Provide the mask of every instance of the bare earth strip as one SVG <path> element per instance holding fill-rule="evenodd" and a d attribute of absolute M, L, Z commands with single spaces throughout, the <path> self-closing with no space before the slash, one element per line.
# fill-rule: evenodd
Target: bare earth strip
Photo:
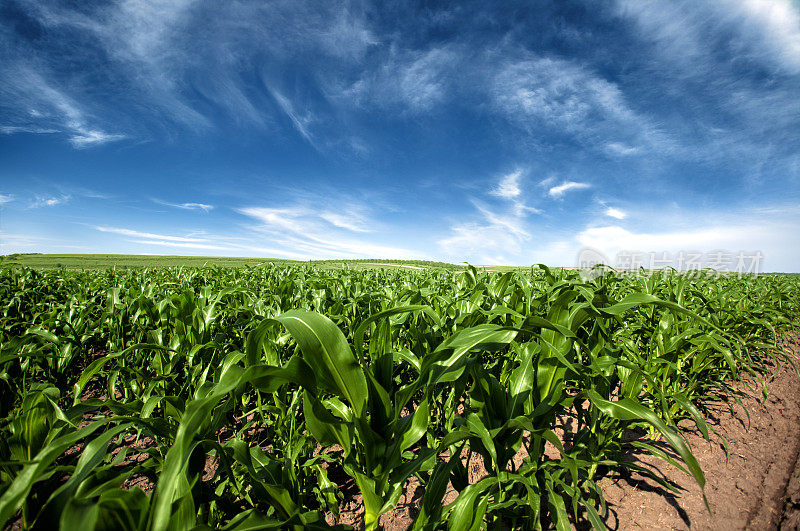
<path fill-rule="evenodd" d="M 711 435 L 710 445 L 689 421 L 679 423 L 681 430 L 694 452 L 707 478 L 705 491 L 712 513 L 707 512 L 700 489 L 690 476 L 658 459 L 646 454 L 634 456 L 634 460 L 655 466 L 666 479 L 683 490 L 678 496 L 642 475 L 625 473 L 603 479 L 601 484 L 610 508 L 606 525 L 615 530 L 684 530 L 688 529 L 719 530 L 755 529 L 759 530 L 800 529 L 800 468 L 796 468 L 800 451 L 800 378 L 790 364 L 784 361 L 763 377 L 769 392 L 764 400 L 761 380 L 748 376 L 739 383 L 741 407 L 731 397 L 728 402 L 705 404 L 709 424 L 718 435 Z M 410 529 L 421 502 L 418 479 L 411 478 L 397 508 L 381 517 L 381 527 L 391 531 Z M 343 508 L 341 521 L 363 530 L 363 507 L 359 496 L 355 494 Z M 780 347 L 797 365 L 800 360 L 800 333 L 781 341 Z M 470 472 L 470 482 L 477 481 L 485 472 L 479 463 L 472 463 L 479 468 Z M 727 457 L 719 434 L 727 441 L 729 452 Z M 449 492 L 444 503 L 452 502 L 456 492 Z M 742 406 L 749 412 L 750 421 Z"/>
<path fill-rule="evenodd" d="M 796 464 L 795 468 L 787 488 L 786 496 L 783 509 L 783 513 L 779 528 L 785 530 L 795 530 L 800 529 L 800 455 Z"/>
<path fill-rule="evenodd" d="M 705 490 L 712 513 L 706 510 L 699 487 L 689 475 L 649 455 L 637 455 L 634 459 L 654 466 L 671 482 L 684 491 L 678 496 L 664 489 L 655 482 L 638 474 L 623 474 L 603 479 L 601 484 L 609 506 L 609 516 L 606 522 L 611 529 L 735 530 L 740 529 L 781 530 L 800 529 L 800 377 L 790 364 L 784 361 L 765 376 L 767 399 L 763 397 L 761 382 L 753 377 L 744 378 L 740 385 L 742 407 L 734 402 L 705 404 L 709 423 L 727 442 L 729 451 L 727 457 L 719 436 L 712 435 L 710 444 L 704 440 L 691 422 L 682 422 L 680 427 L 704 471 L 707 481 Z M 388 531 L 409 529 L 419 509 L 422 491 L 420 482 L 412 476 L 396 510 L 381 516 L 381 526 Z M 339 485 L 347 494 L 339 521 L 363 530 L 363 505 L 352 481 L 344 481 Z M 800 367 L 800 332 L 783 340 L 780 347 Z M 470 464 L 469 479 L 474 483 L 487 474 L 479 459 Z M 126 486 L 139 486 L 149 493 L 154 485 L 147 481 Z M 444 503 L 451 503 L 457 494 L 450 488 Z M 83 399 L 103 397 L 90 395 L 94 391 L 87 391 Z M 519 454 L 514 460 L 518 465 L 524 455 Z M 216 463 L 207 463 L 212 472 Z M 330 513 L 327 521 L 334 523 Z M 749 419 L 742 406 L 749 412 Z"/>
<path fill-rule="evenodd" d="M 638 456 L 639 460 L 656 465 L 666 478 L 686 490 L 679 497 L 671 494 L 656 483 L 637 474 L 607 478 L 601 483 L 612 513 L 607 522 L 611 529 L 698 529 L 721 530 L 752 529 L 765 530 L 776 529 L 783 519 L 782 529 L 797 529 L 798 518 L 784 512 L 792 506 L 790 497 L 800 498 L 798 481 L 792 486 L 790 479 L 795 469 L 800 449 L 800 378 L 788 362 L 783 361 L 766 379 L 768 394 L 765 400 L 759 382 L 752 378 L 744 378 L 741 401 L 750 413 L 750 426 L 748 431 L 748 418 L 742 407 L 730 401 L 734 414 L 725 403 L 707 404 L 709 420 L 714 429 L 727 440 L 730 453 L 727 458 L 719 437 L 711 435 L 711 445 L 705 441 L 691 422 L 681 423 L 682 430 L 695 453 L 707 479 L 705 490 L 712 514 L 705 508 L 699 488 L 688 475 L 648 455 Z M 796 334 L 782 342 L 783 349 L 796 363 L 800 358 L 800 337 Z"/>

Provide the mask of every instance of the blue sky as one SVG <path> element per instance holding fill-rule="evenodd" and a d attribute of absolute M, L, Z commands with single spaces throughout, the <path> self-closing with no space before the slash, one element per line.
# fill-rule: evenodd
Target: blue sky
<path fill-rule="evenodd" d="M 593 247 L 613 260 L 621 252 L 762 252 L 761 269 L 800 272 L 800 4 L 796 0 L 612 1 L 401 3 L 140 1 L 92 2 L 7 0 L 0 5 L 0 252 L 140 253 L 315 258 L 418 258 L 456 262 L 573 265 L 582 247 Z"/>

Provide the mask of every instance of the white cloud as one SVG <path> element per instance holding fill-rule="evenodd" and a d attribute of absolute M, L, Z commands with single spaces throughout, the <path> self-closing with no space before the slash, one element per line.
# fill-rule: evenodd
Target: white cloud
<path fill-rule="evenodd" d="M 356 81 L 339 88 L 330 90 L 330 97 L 342 103 L 358 106 L 371 105 L 381 107 L 398 106 L 411 113 L 418 113 L 432 110 L 450 95 L 453 81 L 453 73 L 458 67 L 461 55 L 454 47 L 438 47 L 423 51 L 399 49 L 392 46 L 380 69 L 373 71 L 367 71 Z"/>
<path fill-rule="evenodd" d="M 53 207 L 67 203 L 71 198 L 71 196 L 63 194 L 59 196 L 52 196 L 36 195 L 34 201 L 30 204 L 29 208 Z"/>
<path fill-rule="evenodd" d="M 66 250 L 80 250 L 87 251 L 91 249 L 84 245 L 76 245 L 65 242 L 63 237 L 49 237 L 39 234 L 17 234 L 0 231 L 0 254 L 8 254 L 20 252 L 48 252 L 57 253 Z"/>
<path fill-rule="evenodd" d="M 741 28 L 741 36 L 745 38 L 736 43 L 746 51 L 745 45 L 763 59 L 772 61 L 790 73 L 795 74 L 800 73 L 800 5 L 790 0 L 725 0 L 719 4 L 720 17 L 729 17 L 735 15 Z"/>
<path fill-rule="evenodd" d="M 341 9 L 335 15 L 335 21 L 332 25 L 328 20 L 326 27 L 316 34 L 321 48 L 328 53 L 341 58 L 360 59 L 369 48 L 379 43 L 378 40 L 367 26 L 364 20 L 345 9 Z"/>
<path fill-rule="evenodd" d="M 43 127 L 39 127 L 34 125 L 4 125 L 0 127 L 0 133 L 10 135 L 18 133 L 50 134 L 62 132 L 59 129 Z"/>
<path fill-rule="evenodd" d="M 492 195 L 511 202 L 513 206 L 513 212 L 518 217 L 524 217 L 529 213 L 542 213 L 539 209 L 534 207 L 528 206 L 521 197 L 522 193 L 520 186 L 520 180 L 523 174 L 523 170 L 517 170 L 502 177 L 496 187 L 489 192 Z"/>
<path fill-rule="evenodd" d="M 20 250 L 24 252 L 27 252 L 41 243 L 41 238 L 30 235 L 9 233 L 4 231 L 0 231 L 0 251 L 3 254 L 16 252 Z"/>
<path fill-rule="evenodd" d="M 104 232 L 122 235 L 130 238 L 127 242 L 145 246 L 153 246 L 183 250 L 215 251 L 215 254 L 227 256 L 263 256 L 280 258 L 307 259 L 313 257 L 301 251 L 291 249 L 269 248 L 258 244 L 258 238 L 251 235 L 238 235 L 234 234 L 218 235 L 209 234 L 203 230 L 194 231 L 186 236 L 178 236 L 143 232 L 125 228 L 96 226 L 95 229 Z"/>
<path fill-rule="evenodd" d="M 223 246 L 210 244 L 169 241 L 157 240 L 130 240 L 134 243 L 145 245 L 152 245 L 179 248 L 191 248 L 209 250 L 221 250 L 230 251 L 234 249 L 229 246 Z"/>
<path fill-rule="evenodd" d="M 521 241 L 528 238 L 521 238 L 507 230 L 504 226 L 489 223 L 469 222 L 455 225 L 450 228 L 451 235 L 436 242 L 441 250 L 447 257 L 460 261 L 469 256 L 476 256 L 480 262 L 489 263 L 496 263 L 496 253 L 503 252 L 518 255 L 521 251 Z"/>
<path fill-rule="evenodd" d="M 713 56 L 719 49 L 710 45 L 715 42 L 728 46 L 735 55 L 756 60 L 767 66 L 773 66 L 792 74 L 800 73 L 800 7 L 791 0 L 724 0 L 704 2 L 687 1 L 665 2 L 638 0 L 617 0 L 618 13 L 635 21 L 643 38 L 658 43 L 658 50 L 669 60 L 696 72 L 707 72 L 715 60 Z"/>
<path fill-rule="evenodd" d="M 311 210 L 303 207 L 285 207 L 281 208 L 267 207 L 248 207 L 239 209 L 239 212 L 259 220 L 268 226 L 292 232 L 299 232 L 303 230 L 303 225 L 301 218 L 312 215 Z"/>
<path fill-rule="evenodd" d="M 556 177 L 552 175 L 544 179 L 539 182 L 539 185 L 543 187 L 548 187 L 556 181 Z"/>
<path fill-rule="evenodd" d="M 640 151 L 640 149 L 636 147 L 617 142 L 613 142 L 606 145 L 607 150 L 613 154 L 618 155 L 624 156 L 633 155 Z"/>
<path fill-rule="evenodd" d="M 496 68 L 490 89 L 490 99 L 496 110 L 525 130 L 536 132 L 543 127 L 552 129 L 562 134 L 566 133 L 588 145 L 608 150 L 608 144 L 623 145 L 619 139 L 620 133 L 626 132 L 629 143 L 657 146 L 661 149 L 671 149 L 670 142 L 647 117 L 638 113 L 629 106 L 619 85 L 605 79 L 579 63 L 556 58 L 530 56 L 524 60 L 506 61 Z"/>
<path fill-rule="evenodd" d="M 309 144 L 316 148 L 314 139 L 309 129 L 310 124 L 314 121 L 312 115 L 308 112 L 300 114 L 296 111 L 291 101 L 278 91 L 270 87 L 266 87 L 275 100 L 279 107 L 289 118 L 294 127 Z"/>
<path fill-rule="evenodd" d="M 211 210 L 215 207 L 207 204 L 199 203 L 193 203 L 184 203 L 177 205 L 176 204 L 177 208 L 191 210 L 202 210 L 206 212 Z"/>
<path fill-rule="evenodd" d="M 214 209 L 214 206 L 202 203 L 195 202 L 177 203 L 172 203 L 154 199 L 155 202 L 162 205 L 185 210 L 201 210 L 204 212 L 208 212 Z"/>
<path fill-rule="evenodd" d="M 226 110 L 234 120 L 269 128 L 275 124 L 268 105 L 269 95 L 254 89 L 246 78 L 252 72 L 270 80 L 266 85 L 273 86 L 286 65 L 306 62 L 310 56 L 329 58 L 318 75 L 324 77 L 362 59 L 367 50 L 380 42 L 370 30 L 368 17 L 359 9 L 336 3 L 321 5 L 298 2 L 243 2 L 228 4 L 223 11 L 193 0 L 158 1 L 150 0 L 125 0 L 82 9 L 32 2 L 22 5 L 29 15 L 55 35 L 67 31 L 77 33 L 107 60 L 100 74 L 109 76 L 115 86 L 122 85 L 139 110 L 152 110 L 149 114 L 139 113 L 134 124 L 129 114 L 98 97 L 95 86 L 88 86 L 82 78 L 92 78 L 93 72 L 80 72 L 57 86 L 63 92 L 69 86 L 71 106 L 80 112 L 81 120 L 68 126 L 75 133 L 71 141 L 77 147 L 86 147 L 123 138 L 100 128 L 91 118 L 104 115 L 107 123 L 123 124 L 132 137 L 146 128 L 163 130 L 172 120 L 199 132 L 212 126 L 208 102 Z M 275 96 L 278 109 L 289 117 L 293 125 L 307 141 L 314 141 L 310 123 L 317 113 L 299 103 L 297 97 L 283 92 Z M 41 73 L 42 78 L 57 79 L 56 72 L 64 71 L 57 63 L 32 48 L 17 50 L 27 68 Z M 37 95 L 23 99 L 11 94 L 11 99 L 37 111 L 42 98 L 51 94 L 37 89 L 42 83 L 14 82 L 22 89 L 16 93 Z M 11 123 L 1 129 L 12 133 L 11 127 L 30 127 L 41 124 Z M 245 62 L 253 66 L 245 76 L 243 68 Z M 20 79 L 12 73 L 7 79 Z"/>
<path fill-rule="evenodd" d="M 605 210 L 605 215 L 613 218 L 621 220 L 626 218 L 628 216 L 625 212 L 613 207 L 610 207 Z"/>
<path fill-rule="evenodd" d="M 554 198 L 559 198 L 563 196 L 566 192 L 574 190 L 578 190 L 587 189 L 591 187 L 591 185 L 586 183 L 570 181 L 566 181 L 559 185 L 551 187 L 548 192 L 549 195 Z"/>
<path fill-rule="evenodd" d="M 349 232 L 367 232 L 370 225 L 375 225 L 364 213 L 359 220 L 350 219 L 344 214 L 308 208 L 309 207 L 254 207 L 240 208 L 239 212 L 258 221 L 258 225 L 250 227 L 255 231 L 269 235 L 271 242 L 295 253 L 300 253 L 309 258 L 333 257 L 338 258 L 357 257 L 404 258 L 419 258 L 423 256 L 420 252 L 399 247 L 375 243 L 365 239 L 353 239 L 352 235 L 341 233 L 338 229 L 343 229 Z M 384 233 L 383 240 L 387 239 Z"/>
<path fill-rule="evenodd" d="M 579 251 L 588 247 L 605 254 L 606 262 L 612 265 L 617 261 L 619 252 L 642 253 L 640 262 L 649 266 L 649 253 L 655 253 L 657 258 L 664 258 L 664 253 L 678 265 L 677 258 L 681 251 L 705 253 L 706 264 L 716 252 L 722 250 L 732 253 L 734 261 L 741 251 L 748 257 L 760 251 L 763 257 L 760 271 L 797 271 L 796 249 L 800 247 L 800 234 L 797 230 L 800 212 L 796 205 L 789 204 L 731 212 L 714 211 L 666 212 L 662 209 L 656 224 L 645 225 L 640 221 L 631 229 L 611 223 L 572 229 L 566 228 L 543 233 L 517 219 L 516 224 L 485 209 L 480 211 L 484 218 L 455 224 L 451 228 L 451 234 L 438 242 L 441 252 L 453 262 L 468 259 L 477 263 L 495 263 L 500 256 L 506 264 L 519 264 L 544 263 L 549 265 L 576 266 Z"/>
<path fill-rule="evenodd" d="M 75 187 L 71 186 L 69 189 L 72 194 L 92 199 L 100 199 L 107 200 L 112 199 L 116 196 L 106 193 L 80 187 Z"/>
<path fill-rule="evenodd" d="M 472 221 L 458 223 L 450 227 L 451 235 L 438 241 L 438 246 L 444 254 L 460 262 L 466 257 L 473 256 L 483 263 L 497 263 L 500 256 L 517 255 L 522 252 L 522 243 L 532 238 L 525 225 L 524 216 L 513 213 L 505 214 L 494 212 L 478 201 L 473 201 L 473 205 L 481 215 L 481 219 Z"/>
<path fill-rule="evenodd" d="M 669 128 L 673 138 L 685 140 L 673 143 L 673 152 L 706 165 L 710 159 L 727 163 L 737 160 L 742 173 L 760 174 L 763 167 L 783 162 L 777 153 L 784 144 L 790 150 L 795 140 L 800 108 L 796 104 L 796 77 L 800 70 L 800 5 L 790 0 L 729 0 L 707 1 L 679 0 L 668 2 L 652 0 L 616 0 L 616 13 L 631 23 L 629 27 L 641 41 L 643 53 L 639 56 L 654 79 L 660 79 L 658 93 L 671 100 L 670 108 L 684 108 L 674 113 L 661 113 L 662 127 Z M 707 87 L 698 93 L 691 87 Z M 613 138 L 618 143 L 628 139 Z"/>
<path fill-rule="evenodd" d="M 615 225 L 588 228 L 578 233 L 577 240 L 585 246 L 611 251 L 628 250 L 647 252 L 671 251 L 701 249 L 706 250 L 721 247 L 730 249 L 744 241 L 754 241 L 766 231 L 755 227 L 745 226 L 724 227 L 726 226 L 706 227 L 690 230 L 677 230 L 670 232 L 632 232 L 621 227 Z"/>
<path fill-rule="evenodd" d="M 412 108 L 416 110 L 427 110 L 444 99 L 446 89 L 444 72 L 447 67 L 452 64 L 454 56 L 450 50 L 436 48 L 422 54 L 415 60 L 409 64 L 402 66 L 399 73 L 399 87 L 403 100 Z"/>
<path fill-rule="evenodd" d="M 509 257 L 518 257 L 523 251 L 523 243 L 531 239 L 531 235 L 526 219 L 530 213 L 542 213 L 539 209 L 526 205 L 523 199 L 523 194 L 520 182 L 524 174 L 523 170 L 516 170 L 501 177 L 496 187 L 487 192 L 506 201 L 507 206 L 500 210 L 495 210 L 478 200 L 470 200 L 481 218 L 456 223 L 450 226 L 450 235 L 437 241 L 437 245 L 448 257 L 457 261 L 461 261 L 468 257 L 472 257 L 480 263 L 487 264 L 501 263 Z"/>
<path fill-rule="evenodd" d="M 43 109 L 29 112 L 16 116 L 17 120 L 23 122 L 12 125 L 3 125 L 0 131 L 6 134 L 25 132 L 43 134 L 50 134 L 60 132 L 66 133 L 71 144 L 78 149 L 107 143 L 125 138 L 125 135 L 107 133 L 89 125 L 86 113 L 77 102 L 63 91 L 57 88 L 41 73 L 28 64 L 22 65 L 13 63 L 5 67 L 3 81 L 6 86 L 3 92 L 17 100 L 17 105 L 21 102 Z"/>
<path fill-rule="evenodd" d="M 320 213 L 320 217 L 331 224 L 337 227 L 346 229 L 355 232 L 360 232 L 364 233 L 374 231 L 368 226 L 369 220 L 358 213 L 353 211 L 337 212 L 328 211 Z"/>
<path fill-rule="evenodd" d="M 489 222 L 489 226 L 498 228 L 507 232 L 520 239 L 527 239 L 531 236 L 524 227 L 523 217 L 516 215 L 504 215 L 493 212 L 483 205 L 475 201 L 473 203 L 478 210 L 483 216 L 486 221 Z"/>
<path fill-rule="evenodd" d="M 82 148 L 114 141 L 126 138 L 126 136 L 121 134 L 111 134 L 96 130 L 87 129 L 79 124 L 74 127 L 75 132 L 69 139 L 73 146 L 77 148 Z"/>
<path fill-rule="evenodd" d="M 661 230 L 628 230 L 616 225 L 588 227 L 578 233 L 575 239 L 580 246 L 592 248 L 602 252 L 613 263 L 619 252 L 643 252 L 642 261 L 646 260 L 650 253 L 656 253 L 657 259 L 665 255 L 674 261 L 681 251 L 688 253 L 694 251 L 707 255 L 720 251 L 729 252 L 735 261 L 741 251 L 748 257 L 759 251 L 764 259 L 760 266 L 762 271 L 797 271 L 796 258 L 793 253 L 800 243 L 800 237 L 796 229 L 797 224 L 796 213 L 776 219 L 774 215 L 765 216 L 754 209 L 752 212 L 741 212 L 737 215 L 718 216 L 716 221 L 708 216 L 697 217 L 689 226 L 675 226 Z M 677 262 L 670 265 L 676 266 Z"/>
<path fill-rule="evenodd" d="M 170 242 L 187 243 L 199 243 L 208 241 L 207 239 L 178 236 L 156 234 L 137 231 L 129 229 L 112 227 L 96 226 L 95 229 L 102 232 L 113 233 L 136 238 L 141 238 L 149 240 L 161 240 Z"/>
<path fill-rule="evenodd" d="M 0 194 L 0 205 L 2 205 L 10 202 L 14 200 L 13 196 L 4 194 Z"/>
<path fill-rule="evenodd" d="M 521 190 L 519 185 L 519 181 L 522 174 L 522 170 L 517 170 L 503 177 L 497 187 L 490 192 L 493 195 L 509 200 L 514 199 L 521 195 Z"/>

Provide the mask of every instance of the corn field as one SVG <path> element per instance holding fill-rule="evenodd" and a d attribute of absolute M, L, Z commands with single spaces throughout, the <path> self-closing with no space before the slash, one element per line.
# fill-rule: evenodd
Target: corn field
<path fill-rule="evenodd" d="M 0 524 L 23 529 L 150 530 L 220 528 L 229 530 L 342 528 L 340 510 L 347 497 L 361 496 L 365 529 L 379 529 L 382 515 L 394 509 L 412 476 L 423 492 L 413 529 L 569 529 L 580 522 L 604 530 L 607 510 L 598 480 L 626 468 L 636 470 L 673 489 L 656 470 L 625 460 L 629 449 L 654 453 L 668 467 L 680 467 L 703 487 L 704 474 L 675 425 L 688 418 L 706 438 L 712 437 L 701 406 L 705 400 L 728 394 L 742 372 L 758 375 L 780 359 L 774 349 L 776 336 L 796 322 L 800 311 L 800 282 L 793 276 L 686 275 L 668 271 L 633 276 L 609 272 L 587 281 L 574 272 L 537 266 L 518 273 L 431 270 L 324 270 L 311 267 L 269 265 L 242 269 L 174 268 L 90 272 L 48 271 L 3 266 L 0 275 Z M 469 468 L 479 462 L 486 473 L 471 481 Z"/>

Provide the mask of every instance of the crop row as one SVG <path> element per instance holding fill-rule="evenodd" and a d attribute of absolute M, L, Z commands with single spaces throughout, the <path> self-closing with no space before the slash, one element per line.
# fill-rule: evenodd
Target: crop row
<path fill-rule="evenodd" d="M 527 272 L 491 273 L 438 271 L 334 270 L 269 265 L 236 270 L 218 268 L 40 272 L 18 267 L 0 267 L 0 524 L 36 529 L 260 529 L 337 527 L 340 507 L 357 492 L 364 506 L 363 526 L 377 529 L 382 515 L 394 509 L 413 475 L 423 491 L 414 529 L 547 528 L 568 529 L 580 520 L 603 529 L 606 509 L 598 479 L 623 468 L 636 469 L 673 490 L 657 471 L 626 460 L 626 450 L 648 451 L 705 483 L 701 468 L 674 426 L 679 419 L 691 418 L 707 439 L 710 433 L 701 406 L 703 401 L 727 393 L 743 370 L 757 375 L 775 360 L 774 338 L 800 314 L 800 285 L 791 276 L 688 276 L 670 272 L 628 277 L 609 272 L 586 282 L 573 272 L 536 267 Z M 486 474 L 472 479 L 468 470 L 478 462 Z"/>

